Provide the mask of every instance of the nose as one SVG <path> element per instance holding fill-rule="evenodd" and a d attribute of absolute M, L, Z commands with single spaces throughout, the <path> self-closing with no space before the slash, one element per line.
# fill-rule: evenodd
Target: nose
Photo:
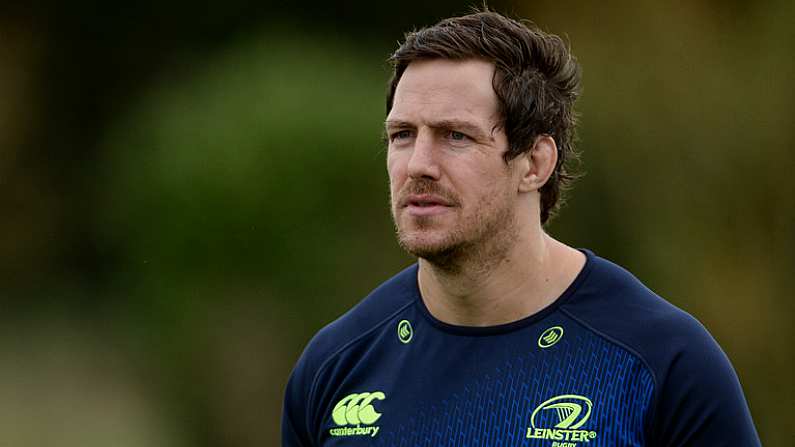
<path fill-rule="evenodd" d="M 437 158 L 438 154 L 435 147 L 435 143 L 432 132 L 425 130 L 420 130 L 415 139 L 412 151 L 407 168 L 409 177 L 414 179 L 423 178 L 427 179 L 438 180 L 440 176 L 440 170 Z"/>

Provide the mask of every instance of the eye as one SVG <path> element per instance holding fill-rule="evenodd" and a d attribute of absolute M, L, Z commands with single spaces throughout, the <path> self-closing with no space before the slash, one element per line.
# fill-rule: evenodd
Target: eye
<path fill-rule="evenodd" d="M 448 136 L 448 138 L 454 141 L 464 141 L 468 139 L 469 137 L 465 134 L 461 132 L 455 131 L 449 131 Z"/>
<path fill-rule="evenodd" d="M 411 137 L 411 131 L 409 130 L 400 130 L 396 132 L 395 132 L 390 135 L 390 141 L 394 141 L 399 140 L 406 139 Z"/>

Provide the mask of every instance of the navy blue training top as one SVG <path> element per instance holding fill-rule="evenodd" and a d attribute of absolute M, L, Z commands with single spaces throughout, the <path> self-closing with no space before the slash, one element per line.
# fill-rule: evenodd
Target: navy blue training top
<path fill-rule="evenodd" d="M 533 315 L 512 323 L 489 327 L 457 327 L 435 319 L 425 307 L 418 289 L 416 264 L 391 278 L 339 319 L 322 329 L 310 342 L 295 367 L 287 386 L 282 419 L 282 445 L 286 447 L 333 446 L 513 446 L 573 447 L 624 446 L 756 446 L 760 445 L 739 381 L 727 357 L 702 325 L 696 319 L 657 296 L 623 268 L 586 251 L 587 263 L 571 285 L 553 304 Z"/>

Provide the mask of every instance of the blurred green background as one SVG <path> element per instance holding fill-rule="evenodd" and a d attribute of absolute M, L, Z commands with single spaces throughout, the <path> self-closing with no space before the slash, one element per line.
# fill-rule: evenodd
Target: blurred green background
<path fill-rule="evenodd" d="M 281 397 L 289 372 L 310 336 L 411 260 L 396 245 L 388 212 L 382 126 L 388 68 L 384 61 L 405 31 L 469 9 L 465 3 L 408 1 L 401 4 L 247 1 L 114 4 L 82 0 L 0 8 L 0 446 L 277 446 Z M 789 419 L 793 405 L 793 273 L 795 269 L 794 137 L 795 21 L 792 1 L 697 1 L 687 2 L 621 1 L 608 3 L 581 1 L 491 2 L 493 8 L 532 19 L 544 29 L 567 36 L 584 69 L 581 136 L 585 176 L 549 232 L 572 245 L 590 248 L 632 270 L 657 292 L 704 322 L 735 364 L 764 444 L 782 447 L 792 441 Z"/>

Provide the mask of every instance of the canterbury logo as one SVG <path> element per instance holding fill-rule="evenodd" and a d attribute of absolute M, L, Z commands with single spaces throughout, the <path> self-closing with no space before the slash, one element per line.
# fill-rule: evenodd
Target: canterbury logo
<path fill-rule="evenodd" d="M 361 424 L 370 425 L 375 423 L 382 415 L 376 411 L 372 404 L 375 400 L 383 400 L 387 397 L 381 392 L 352 393 L 339 401 L 332 411 L 332 417 L 335 423 L 340 426 L 349 425 L 357 425 Z"/>
<path fill-rule="evenodd" d="M 559 395 L 547 400 L 538 406 L 533 412 L 530 419 L 531 426 L 527 431 L 526 437 L 534 439 L 561 440 L 579 442 L 589 442 L 598 435 L 595 431 L 579 429 L 587 423 L 591 415 L 593 405 L 590 399 L 577 395 Z"/>

